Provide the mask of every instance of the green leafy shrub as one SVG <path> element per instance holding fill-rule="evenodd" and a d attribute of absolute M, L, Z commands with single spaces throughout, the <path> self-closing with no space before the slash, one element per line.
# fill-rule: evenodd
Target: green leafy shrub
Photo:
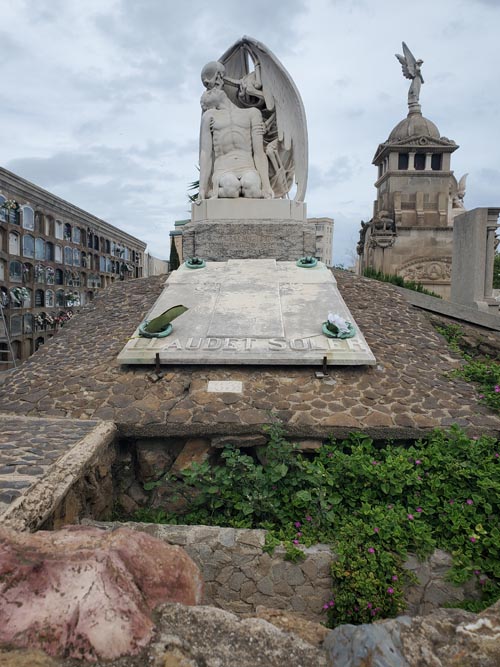
<path fill-rule="evenodd" d="M 454 372 L 454 375 L 477 385 L 479 392 L 478 398 L 496 412 L 500 412 L 500 363 L 491 359 L 474 359 L 466 350 L 468 349 L 463 340 L 464 335 L 462 330 L 459 325 L 444 325 L 436 327 L 437 331 L 446 338 L 452 350 L 461 354 L 464 360 L 463 366 Z"/>
<path fill-rule="evenodd" d="M 407 447 L 390 444 L 380 447 L 364 435 L 354 434 L 342 442 L 331 441 L 312 454 L 304 454 L 286 440 L 279 424 L 268 426 L 270 441 L 265 451 L 265 465 L 235 448 L 228 447 L 221 453 L 221 465 L 211 466 L 206 462 L 183 472 L 184 483 L 197 490 L 187 514 L 177 518 L 161 512 L 160 521 L 267 529 L 266 550 L 271 551 L 278 542 L 285 542 L 291 560 L 303 555 L 299 547 L 328 542 L 339 557 L 332 566 L 334 585 L 331 600 L 324 605 L 330 627 L 347 622 L 359 623 L 396 615 L 403 608 L 403 589 L 411 575 L 402 567 L 409 550 L 424 558 L 438 546 L 453 555 L 452 581 L 462 583 L 475 577 L 483 592 L 484 606 L 500 596 L 500 562 L 498 558 L 500 539 L 500 467 L 497 441 L 488 437 L 468 438 L 459 428 L 453 428 L 448 432 L 436 431 L 427 439 Z"/>
<path fill-rule="evenodd" d="M 362 274 L 366 277 L 371 278 L 379 281 L 386 282 L 405 288 L 414 291 L 438 298 L 442 298 L 440 295 L 424 288 L 421 283 L 413 281 L 407 281 L 398 275 L 386 274 L 369 267 L 367 267 Z"/>
<path fill-rule="evenodd" d="M 496 289 L 500 289 L 500 254 L 495 254 L 494 260 L 493 283 L 493 288 Z"/>

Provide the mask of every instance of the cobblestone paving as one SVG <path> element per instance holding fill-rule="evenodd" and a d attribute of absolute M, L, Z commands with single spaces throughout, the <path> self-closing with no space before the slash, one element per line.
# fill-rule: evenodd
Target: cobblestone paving
<path fill-rule="evenodd" d="M 163 368 L 164 377 L 156 383 L 151 382 L 152 367 L 119 367 L 116 356 L 161 292 L 165 278 L 160 277 L 116 283 L 102 293 L 28 361 L 10 375 L 0 391 L 1 410 L 17 414 L 112 420 L 117 424 L 122 434 L 131 436 L 236 434 L 259 431 L 264 423 L 269 423 L 271 410 L 283 421 L 289 433 L 301 437 L 324 437 L 331 433 L 341 438 L 351 430 L 361 430 L 375 437 L 413 437 L 435 427 L 447 427 L 455 423 L 474 431 L 500 431 L 500 419 L 478 402 L 475 387 L 449 375 L 462 362 L 432 327 L 421 311 L 409 305 L 394 286 L 340 271 L 335 274 L 342 294 L 378 361 L 375 367 L 338 367 L 329 370 L 328 379 L 315 379 L 314 369 L 301 367 L 189 367 Z M 243 382 L 243 394 L 216 394 L 207 392 L 207 380 L 239 380 Z"/>
<path fill-rule="evenodd" d="M 97 421 L 85 421 L 18 417 L 5 415 L 0 415 L 0 513 L 17 497 L 25 492 L 38 480 L 43 477 L 52 464 L 94 429 Z"/>

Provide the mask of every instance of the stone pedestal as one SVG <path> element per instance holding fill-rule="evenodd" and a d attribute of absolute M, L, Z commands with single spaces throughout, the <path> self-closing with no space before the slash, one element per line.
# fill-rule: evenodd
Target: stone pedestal
<path fill-rule="evenodd" d="M 246 200 L 241 198 L 236 200 L 224 199 L 205 200 L 198 204 L 193 204 L 191 222 L 184 227 L 182 237 L 183 257 L 198 256 L 210 261 L 226 261 L 230 259 L 256 259 L 267 258 L 282 261 L 294 261 L 300 257 L 315 254 L 315 228 L 306 221 L 306 205 L 289 200 Z"/>

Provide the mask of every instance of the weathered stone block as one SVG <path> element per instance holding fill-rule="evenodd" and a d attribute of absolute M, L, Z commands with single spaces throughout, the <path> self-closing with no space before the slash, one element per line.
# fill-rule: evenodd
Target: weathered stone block
<path fill-rule="evenodd" d="M 140 482 L 145 482 L 159 479 L 163 474 L 169 470 L 174 459 L 174 455 L 161 443 L 156 442 L 152 443 L 147 440 L 136 442 L 136 448 L 138 472 L 138 478 Z"/>
<path fill-rule="evenodd" d="M 274 591 L 273 584 L 272 580 L 268 577 L 263 577 L 257 581 L 257 590 L 261 593 L 265 595 L 273 595 Z"/>
<path fill-rule="evenodd" d="M 281 261 L 294 261 L 303 256 L 315 254 L 315 230 L 313 226 L 296 221 L 283 220 L 252 220 L 246 221 L 238 220 L 208 221 L 197 223 L 190 223 L 182 230 L 183 257 L 198 256 L 210 261 L 225 261 L 229 259 L 258 259 L 269 258 Z"/>
<path fill-rule="evenodd" d="M 210 440 L 200 438 L 188 439 L 185 445 L 173 464 L 171 470 L 173 474 L 179 473 L 193 465 L 193 463 L 201 464 L 209 458 L 210 450 Z"/>

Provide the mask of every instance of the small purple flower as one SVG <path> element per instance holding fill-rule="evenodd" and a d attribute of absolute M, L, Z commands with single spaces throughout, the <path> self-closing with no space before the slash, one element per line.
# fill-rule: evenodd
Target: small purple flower
<path fill-rule="evenodd" d="M 394 575 L 391 577 L 392 581 L 396 581 L 398 580 L 398 576 L 396 575 Z"/>
<path fill-rule="evenodd" d="M 475 502 L 471 499 L 467 499 L 466 502 L 467 505 L 473 505 L 474 503 Z"/>
<path fill-rule="evenodd" d="M 479 440 L 479 436 L 475 435 L 477 436 L 473 436 L 472 439 L 472 440 L 476 441 Z"/>
<path fill-rule="evenodd" d="M 302 531 L 301 533 L 300 531 L 296 533 L 296 537 L 299 538 L 302 536 Z"/>
<path fill-rule="evenodd" d="M 301 523 L 298 521 L 297 520 L 294 524 L 294 525 L 296 528 L 300 528 L 301 527 Z"/>
<path fill-rule="evenodd" d="M 311 522 L 312 522 L 312 517 L 309 515 L 308 515 L 305 517 L 306 521 Z"/>
<path fill-rule="evenodd" d="M 394 589 L 392 587 L 388 587 L 387 589 L 387 593 L 390 595 L 392 595 L 394 593 Z"/>
<path fill-rule="evenodd" d="M 474 570 L 474 574 L 477 576 L 481 575 L 480 574 L 480 570 L 476 570 L 478 569 Z"/>
<path fill-rule="evenodd" d="M 369 609 L 373 608 L 371 607 L 373 606 L 371 602 L 368 602 L 367 604 L 367 608 Z"/>
<path fill-rule="evenodd" d="M 330 451 L 327 455 L 328 458 L 332 458 L 333 457 L 333 453 L 331 452 Z"/>
<path fill-rule="evenodd" d="M 325 610 L 328 610 L 329 608 L 329 607 L 328 603 L 325 603 L 322 608 Z"/>
<path fill-rule="evenodd" d="M 477 540 L 478 539 L 474 536 L 470 536 L 469 539 L 472 543 L 475 543 Z"/>
<path fill-rule="evenodd" d="M 417 507 L 416 510 L 417 513 L 420 513 L 424 510 L 420 507 Z"/>
<path fill-rule="evenodd" d="M 500 456 L 500 454 L 497 452 L 495 452 L 494 456 L 497 460 Z"/>
<path fill-rule="evenodd" d="M 368 548 L 368 553 L 373 554 L 375 553 L 375 549 L 373 547 L 369 547 L 371 548 Z"/>
<path fill-rule="evenodd" d="M 452 499 L 450 501 L 449 499 L 449 504 L 452 505 L 453 505 L 455 501 Z"/>
<path fill-rule="evenodd" d="M 374 465 L 378 465 L 378 461 L 375 460 L 370 462 L 372 463 L 370 464 Z"/>
<path fill-rule="evenodd" d="M 294 539 L 293 542 L 293 544 L 297 545 L 301 542 L 297 539 Z"/>
<path fill-rule="evenodd" d="M 422 477 L 421 476 L 417 476 L 417 478 L 420 482 L 422 479 Z"/>
<path fill-rule="evenodd" d="M 421 465 L 422 461 L 418 459 L 415 460 L 415 465 Z"/>
<path fill-rule="evenodd" d="M 379 527 L 374 527 L 373 531 L 375 532 L 373 533 L 379 533 L 380 529 Z"/>
<path fill-rule="evenodd" d="M 498 385 L 497 384 L 494 388 L 495 393 L 500 393 L 500 386 Z"/>
<path fill-rule="evenodd" d="M 335 606 L 335 602 L 334 600 L 330 600 L 328 604 L 329 604 L 330 607 L 334 607 Z"/>
<path fill-rule="evenodd" d="M 407 514 L 408 521 L 409 520 L 411 521 L 414 520 L 414 515 L 412 514 Z"/>
<path fill-rule="evenodd" d="M 377 612 L 375 611 L 377 610 L 371 610 L 371 616 L 375 616 Z"/>

